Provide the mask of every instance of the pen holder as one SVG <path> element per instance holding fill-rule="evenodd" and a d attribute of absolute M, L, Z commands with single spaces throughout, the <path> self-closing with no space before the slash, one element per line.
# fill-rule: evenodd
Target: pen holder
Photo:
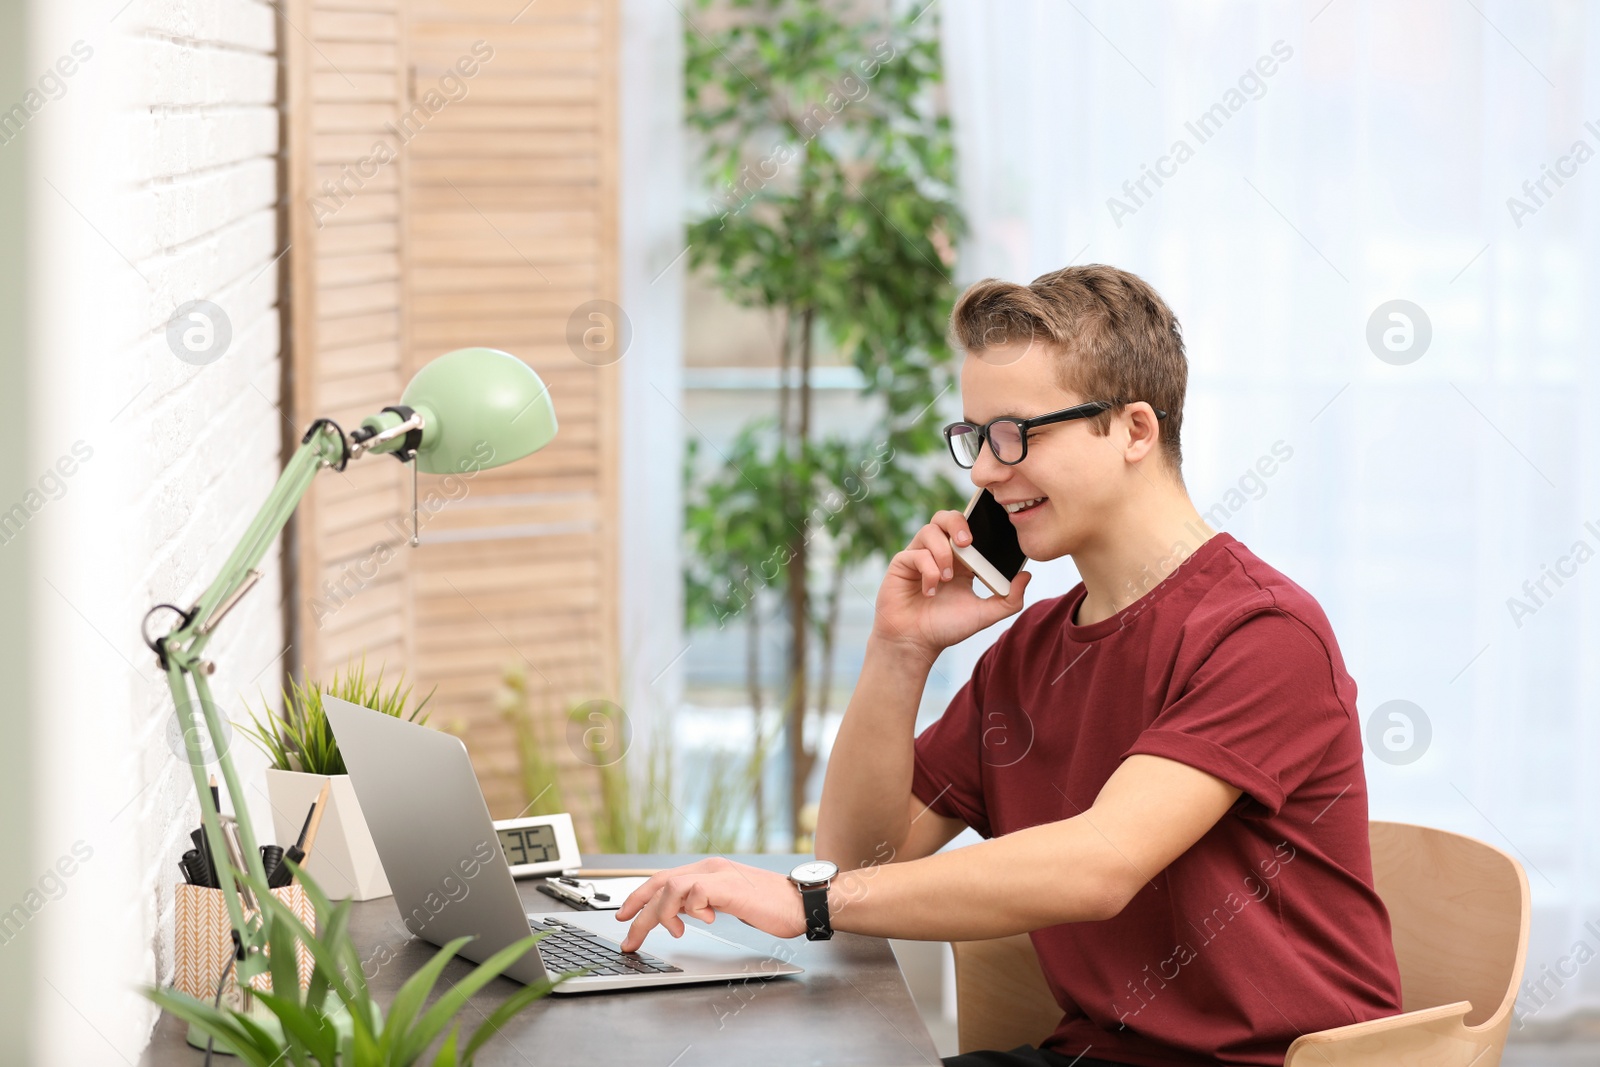
<path fill-rule="evenodd" d="M 228 967 L 233 954 L 232 929 L 223 890 L 179 882 L 176 886 L 174 937 L 175 988 L 209 1004 L 216 995 L 218 980 Z M 309 928 L 315 930 L 315 910 L 302 885 L 292 884 L 271 891 Z M 308 946 L 297 942 L 296 950 L 299 985 L 304 990 L 309 984 L 313 969 L 313 958 Z M 223 993 L 223 1005 L 236 1008 L 241 1005 L 236 976 L 230 972 Z M 271 978 L 269 972 L 252 977 L 251 988 L 264 992 L 271 992 Z"/>

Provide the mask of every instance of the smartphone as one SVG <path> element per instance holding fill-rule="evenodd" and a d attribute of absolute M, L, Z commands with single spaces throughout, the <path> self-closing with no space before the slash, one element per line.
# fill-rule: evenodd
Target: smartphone
<path fill-rule="evenodd" d="M 985 489 L 980 489 L 970 500 L 964 512 L 972 537 L 971 543 L 963 546 L 952 543 L 954 552 L 992 592 L 1002 597 L 1009 596 L 1011 582 L 1021 570 L 1027 559 L 1020 547 L 1015 528 L 1003 506 Z"/>

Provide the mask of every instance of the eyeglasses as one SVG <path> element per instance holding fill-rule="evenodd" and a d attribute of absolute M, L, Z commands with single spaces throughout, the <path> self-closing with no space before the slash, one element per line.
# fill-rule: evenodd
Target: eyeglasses
<path fill-rule="evenodd" d="M 952 423 L 944 428 L 943 432 L 954 461 L 964 469 L 973 468 L 985 439 L 998 462 L 1008 465 L 1020 463 L 1026 457 L 1028 432 L 1036 427 L 1089 417 L 1114 408 L 1124 406 L 1128 401 L 1114 400 L 1110 401 L 1092 401 L 1032 418 L 1002 416 L 982 425 L 964 421 Z M 1153 409 L 1158 419 L 1166 418 L 1167 413 L 1158 407 Z"/>

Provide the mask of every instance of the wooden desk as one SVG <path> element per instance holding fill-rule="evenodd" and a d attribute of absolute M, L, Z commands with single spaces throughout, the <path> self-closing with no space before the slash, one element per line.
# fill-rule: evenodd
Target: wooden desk
<path fill-rule="evenodd" d="M 479 1053 L 480 1067 L 574 1067 L 633 1064 L 649 1067 L 744 1067 L 802 1065 L 938 1066 L 939 1058 L 886 940 L 839 932 L 830 942 L 811 942 L 801 938 L 783 942 L 805 974 L 773 980 L 714 984 L 545 998 L 529 1007 Z M 437 950 L 405 932 L 392 896 L 355 904 L 351 931 L 363 961 L 391 957 L 368 982 L 380 1004 L 386 1005 L 403 982 Z M 186 1045 L 183 1025 L 164 1014 L 140 1063 L 154 1067 L 202 1063 L 203 1053 Z M 518 985 L 499 978 L 479 993 L 459 1016 L 466 1034 Z M 777 940 L 724 914 L 712 926 L 717 935 L 769 952 Z M 617 856 L 586 857 L 585 867 L 667 867 L 693 861 L 698 856 Z M 558 912 L 570 909 L 535 889 L 534 880 L 518 882 L 528 912 Z M 743 855 L 730 858 L 784 873 L 805 856 Z M 444 970 L 445 980 L 459 981 L 474 965 L 457 959 Z M 233 1064 L 233 1057 L 216 1057 L 213 1064 Z"/>

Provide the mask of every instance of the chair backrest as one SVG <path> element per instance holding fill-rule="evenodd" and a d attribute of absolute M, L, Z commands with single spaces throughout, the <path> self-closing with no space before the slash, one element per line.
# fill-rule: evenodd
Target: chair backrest
<path fill-rule="evenodd" d="M 983 1049 L 1008 1050 L 1022 1044 L 1041 1046 L 1061 1021 L 1062 1013 L 1047 985 L 1029 935 L 1025 933 L 1002 938 L 952 942 L 956 975 L 958 1050 L 962 1053 Z"/>
<path fill-rule="evenodd" d="M 1473 1028 L 1513 1009 L 1526 953 L 1530 914 L 1529 884 L 1521 865 L 1506 853 L 1474 838 L 1416 825 L 1375 821 L 1369 826 L 1375 886 L 1390 915 L 1393 940 L 1401 976 L 1405 1012 L 1466 1000 L 1474 1006 L 1464 1021 Z"/>
<path fill-rule="evenodd" d="M 1530 914 L 1529 886 L 1521 865 L 1501 850 L 1470 837 L 1421 826 L 1376 821 L 1369 824 L 1375 888 L 1388 909 L 1402 984 L 1403 1008 L 1407 1012 L 1466 1000 L 1474 1005 L 1464 1022 L 1477 1028 L 1492 1019 L 1509 1022 L 1525 960 Z M 960 1051 L 1008 1049 L 1024 1043 L 1039 1045 L 1053 1031 L 1061 1013 L 1048 990 L 1028 934 L 990 940 L 954 942 Z"/>

